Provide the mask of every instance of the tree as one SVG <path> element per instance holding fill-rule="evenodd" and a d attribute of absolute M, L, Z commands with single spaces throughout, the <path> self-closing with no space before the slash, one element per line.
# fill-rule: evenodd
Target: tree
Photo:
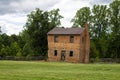
<path fill-rule="evenodd" d="M 16 56 L 17 53 L 22 51 L 20 47 L 17 42 L 13 42 L 15 43 L 11 43 L 10 47 L 11 51 L 11 55 L 10 53 L 11 56 Z"/>
<path fill-rule="evenodd" d="M 108 25 L 109 27 L 110 12 L 108 7 L 105 5 L 94 5 L 92 11 L 92 16 L 91 21 L 92 27 L 91 25 L 92 30 L 91 28 L 91 33 L 93 36 L 92 37 L 97 39 L 103 37 L 107 37 L 107 33 L 109 28 Z"/>
<path fill-rule="evenodd" d="M 107 51 L 108 41 L 107 43 L 109 33 L 109 29 L 108 25 L 109 27 L 110 17 L 110 12 L 109 8 L 105 5 L 94 5 L 92 9 L 91 8 L 91 11 L 89 7 L 84 7 L 78 10 L 75 16 L 72 20 L 74 26 L 78 26 L 77 27 L 81 26 L 85 27 L 83 26 L 87 21 L 89 24 L 89 28 L 90 26 L 89 30 L 92 44 L 91 45 L 91 58 L 93 55 L 93 53 L 95 57 L 105 57 L 106 54 L 105 54 Z"/>
<path fill-rule="evenodd" d="M 96 45 L 94 41 L 92 40 L 89 42 L 91 43 L 90 46 L 90 56 L 91 58 L 95 58 L 96 62 L 97 61 L 99 57 L 99 52 L 97 48 L 96 50 Z"/>
<path fill-rule="evenodd" d="M 118 0 L 113 1 L 110 5 L 110 7 L 111 15 L 110 22 L 111 26 L 110 24 L 111 28 L 111 33 L 109 41 L 109 48 L 108 52 L 110 53 L 107 53 L 111 55 L 109 56 L 115 58 L 120 58 L 120 53 L 119 55 L 120 49 L 120 1 Z"/>
<path fill-rule="evenodd" d="M 2 45 L 0 52 L 0 56 L 2 56 L 2 57 L 7 55 L 7 51 L 4 45 Z"/>
<path fill-rule="evenodd" d="M 2 44 L 5 46 L 10 46 L 11 43 L 10 38 L 7 34 L 3 33 L 2 35 L 1 33 L 2 40 Z"/>
<path fill-rule="evenodd" d="M 72 20 L 70 21 L 73 22 L 73 27 L 84 27 L 84 25 L 87 21 L 89 24 L 91 17 L 91 12 L 89 7 L 84 7 L 80 9 L 76 12 L 76 14 Z"/>
<path fill-rule="evenodd" d="M 99 52 L 99 57 L 106 57 L 107 47 L 108 49 L 108 43 L 109 29 L 110 14 L 109 8 L 105 5 L 94 5 L 92 11 L 93 15 L 92 13 L 91 25 L 92 23 L 91 27 L 91 31 L 92 39 L 94 39 L 96 46 L 96 48 Z"/>
<path fill-rule="evenodd" d="M 49 27 L 51 28 L 52 27 L 58 27 L 62 24 L 61 23 L 60 19 L 64 17 L 60 15 L 59 16 L 59 11 L 61 10 L 58 9 L 54 9 L 50 11 L 49 14 L 49 19 L 50 23 Z"/>
<path fill-rule="evenodd" d="M 111 17 L 111 21 L 110 19 L 112 30 L 112 34 L 115 35 L 119 34 L 120 30 L 120 1 L 118 0 L 114 0 L 116 1 L 112 1 L 114 2 L 110 4 Z"/>
<path fill-rule="evenodd" d="M 49 11 L 43 11 L 37 8 L 37 9 L 31 12 L 28 16 L 28 18 L 25 26 L 25 30 L 23 31 L 22 38 L 24 39 L 25 43 L 24 47 L 23 49 L 25 54 L 26 49 L 29 48 L 27 49 L 32 49 L 32 52 L 29 53 L 33 53 L 32 55 L 36 56 L 40 55 L 42 56 L 46 56 L 47 52 L 47 35 L 48 31 L 55 27 L 59 26 L 61 24 L 60 21 L 60 20 L 62 17 L 63 16 L 59 15 L 59 9 L 56 9 L 55 11 L 55 9 L 48 12 Z M 28 54 L 28 51 L 27 52 Z"/>
<path fill-rule="evenodd" d="M 22 50 L 23 54 L 23 56 L 33 55 L 34 52 L 33 51 L 30 44 L 28 43 L 26 43 L 23 48 L 23 52 Z"/>

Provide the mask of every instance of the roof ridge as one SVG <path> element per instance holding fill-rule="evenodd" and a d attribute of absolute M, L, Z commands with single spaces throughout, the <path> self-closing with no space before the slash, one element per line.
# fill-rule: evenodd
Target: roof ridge
<path fill-rule="evenodd" d="M 59 28 L 61 27 L 57 28 L 58 27 L 54 28 L 50 31 L 49 30 L 48 34 L 81 34 L 84 30 L 84 28 Z"/>

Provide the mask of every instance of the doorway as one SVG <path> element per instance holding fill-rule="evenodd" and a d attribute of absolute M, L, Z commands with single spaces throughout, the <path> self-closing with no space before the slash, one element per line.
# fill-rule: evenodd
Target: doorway
<path fill-rule="evenodd" d="M 64 50 L 62 50 L 61 53 L 61 61 L 65 61 L 65 57 L 67 57 L 65 55 L 66 51 Z"/>

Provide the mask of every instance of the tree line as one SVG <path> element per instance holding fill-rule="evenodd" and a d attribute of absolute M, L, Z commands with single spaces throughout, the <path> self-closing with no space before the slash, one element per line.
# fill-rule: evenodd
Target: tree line
<path fill-rule="evenodd" d="M 101 58 L 120 58 L 120 1 L 118 0 L 116 0 L 114 1 L 107 6 L 108 5 L 94 5 L 91 10 L 89 7 L 84 7 L 78 10 L 75 16 L 72 20 L 73 24 L 73 28 L 75 26 L 83 26 L 87 21 L 89 24 L 90 31 L 89 29 L 89 31 L 91 40 L 90 51 L 90 57 L 98 59 Z"/>
<path fill-rule="evenodd" d="M 24 27 L 24 30 L 18 35 L 12 34 L 14 35 L 8 36 L 8 35 L 4 33 L 3 35 L 1 31 L 0 32 L 0 57 L 12 56 L 17 57 L 28 57 L 26 58 L 33 56 L 44 56 L 42 57 L 47 58 L 47 49 L 48 51 L 47 42 L 47 32 L 54 28 L 55 27 L 59 27 L 57 26 L 61 25 L 60 19 L 63 18 L 59 13 L 59 9 L 54 9 L 50 11 L 45 11 L 41 10 L 38 8 L 37 8 L 29 14 L 27 16 L 28 18 L 26 23 Z"/>
<path fill-rule="evenodd" d="M 73 27 L 83 27 L 86 22 L 89 24 L 89 30 L 91 42 L 90 47 L 90 56 L 91 58 L 95 58 L 96 60 L 100 58 L 120 58 L 120 16 L 120 2 L 119 0 L 115 0 L 107 6 L 108 5 L 94 5 L 90 10 L 90 7 L 84 7 L 80 9 L 76 12 L 76 14 L 72 20 L 71 21 L 73 24 L 72 28 Z M 47 32 L 54 28 L 54 27 L 58 27 L 61 25 L 61 21 L 60 20 L 64 17 L 59 14 L 59 9 L 54 9 L 50 11 L 44 11 L 37 8 L 29 14 L 26 16 L 28 17 L 23 31 L 18 35 L 13 34 L 13 35 L 8 36 L 7 34 L 3 33 L 0 30 L 0 56 L 2 57 L 6 56 L 23 57 L 40 56 L 44 56 L 44 58 L 47 58 L 47 49 L 48 51 L 47 42 Z"/>

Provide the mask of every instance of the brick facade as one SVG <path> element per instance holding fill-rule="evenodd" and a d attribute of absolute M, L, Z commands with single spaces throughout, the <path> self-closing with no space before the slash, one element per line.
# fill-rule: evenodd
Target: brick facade
<path fill-rule="evenodd" d="M 81 31 L 82 32 L 78 33 L 77 34 L 78 28 L 77 27 L 75 31 L 75 27 L 73 31 L 73 29 L 68 29 L 64 30 L 62 27 L 57 33 L 55 29 L 50 31 L 49 33 L 48 31 L 48 60 L 51 61 L 60 61 L 71 62 L 84 63 L 88 63 L 89 61 L 89 56 L 90 40 L 88 30 L 88 25 L 86 24 L 84 29 L 82 28 L 82 31 L 81 28 L 78 29 L 81 30 Z M 62 30 L 63 29 L 63 32 Z M 69 31 L 70 30 L 72 31 Z"/>

